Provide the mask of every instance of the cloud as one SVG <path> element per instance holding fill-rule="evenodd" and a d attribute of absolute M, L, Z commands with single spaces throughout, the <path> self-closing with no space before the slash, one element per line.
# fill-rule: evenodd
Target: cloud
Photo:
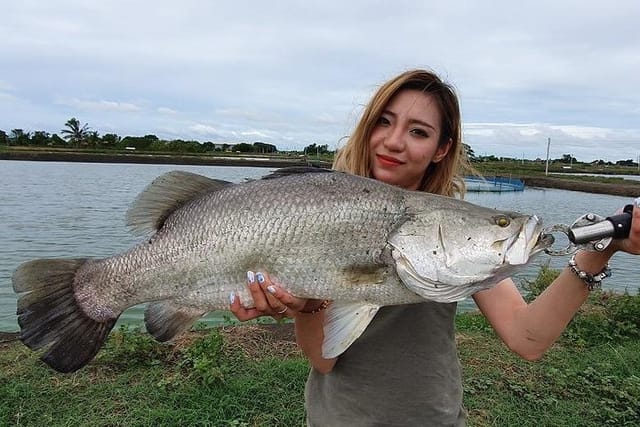
<path fill-rule="evenodd" d="M 159 113 L 162 114 L 173 115 L 178 114 L 178 111 L 175 110 L 167 107 L 159 107 L 155 110 Z"/>
<path fill-rule="evenodd" d="M 218 134 L 218 130 L 212 126 L 207 125 L 203 124 L 196 124 L 189 127 L 189 130 L 197 134 L 207 136 L 217 135 Z"/>
<path fill-rule="evenodd" d="M 141 107 L 132 103 L 111 101 L 102 100 L 98 101 L 77 99 L 76 97 L 71 99 L 62 99 L 58 101 L 58 104 L 74 108 L 80 111 L 90 111 L 113 112 L 123 112 L 128 113 L 142 111 Z"/>
<path fill-rule="evenodd" d="M 0 80 L 0 92 L 9 92 L 15 90 L 15 88 L 10 84 L 9 83 L 2 80 Z"/>
<path fill-rule="evenodd" d="M 57 131 L 71 115 L 90 122 L 98 131 L 128 134 L 155 134 L 162 138 L 262 139 L 283 149 L 299 149 L 313 142 L 334 147 L 351 131 L 368 98 L 383 81 L 408 68 L 431 68 L 456 87 L 462 106 L 466 138 L 476 152 L 501 156 L 544 155 L 547 138 L 552 138 L 552 148 L 574 150 L 577 158 L 605 158 L 612 161 L 638 148 L 640 113 L 640 55 L 636 40 L 640 37 L 636 19 L 640 14 L 640 2 L 623 0 L 608 8 L 585 7 L 578 1 L 495 2 L 461 2 L 453 9 L 449 4 L 399 0 L 390 5 L 379 0 L 328 1 L 304 4 L 291 0 L 267 3 L 248 0 L 217 2 L 156 0 L 153 9 L 142 3 L 60 0 L 52 4 L 31 0 L 4 4 L 0 51 L 4 64 L 0 90 L 0 128 Z M 610 150 L 605 142 L 621 144 Z"/>
<path fill-rule="evenodd" d="M 547 145 L 550 141 L 550 158 L 557 158 L 564 154 L 570 154 L 582 161 L 590 161 L 596 159 L 618 160 L 637 157 L 640 152 L 640 129 L 612 129 L 582 126 L 562 126 L 539 123 L 471 123 L 464 126 L 465 141 L 473 148 L 476 155 L 496 155 L 500 157 L 521 158 L 546 158 L 546 151 Z"/>
<path fill-rule="evenodd" d="M 11 103 L 20 101 L 18 100 L 20 99 L 10 93 L 4 92 L 0 90 L 0 102 L 5 101 L 8 103 L 11 102 Z"/>
<path fill-rule="evenodd" d="M 569 125 L 561 125 L 559 126 L 550 126 L 551 130 L 552 129 L 558 130 L 566 134 L 580 139 L 589 140 L 595 139 L 600 140 L 605 139 L 609 137 L 613 134 L 613 130 L 604 128 L 594 127 L 581 126 Z"/>
<path fill-rule="evenodd" d="M 240 136 L 248 138 L 259 138 L 270 139 L 270 136 L 266 133 L 262 131 L 252 130 L 250 131 L 244 131 L 239 133 Z"/>

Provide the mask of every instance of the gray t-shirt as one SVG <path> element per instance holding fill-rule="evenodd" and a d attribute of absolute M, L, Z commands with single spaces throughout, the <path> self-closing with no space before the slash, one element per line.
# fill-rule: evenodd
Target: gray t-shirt
<path fill-rule="evenodd" d="M 456 312 L 456 304 L 426 303 L 381 308 L 365 331 L 338 360 L 332 371 L 325 376 L 312 369 L 307 382 L 305 393 L 307 424 L 312 427 L 369 426 L 465 426 L 465 413 L 462 406 L 462 386 L 460 365 L 456 349 L 454 317 Z"/>

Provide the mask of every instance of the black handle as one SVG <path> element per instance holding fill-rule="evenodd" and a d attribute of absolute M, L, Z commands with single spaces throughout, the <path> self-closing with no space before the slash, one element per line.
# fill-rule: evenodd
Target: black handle
<path fill-rule="evenodd" d="M 624 208 L 622 214 L 612 216 L 605 218 L 613 224 L 614 234 L 610 237 L 617 238 L 624 238 L 629 236 L 632 219 L 633 205 L 628 204 Z"/>

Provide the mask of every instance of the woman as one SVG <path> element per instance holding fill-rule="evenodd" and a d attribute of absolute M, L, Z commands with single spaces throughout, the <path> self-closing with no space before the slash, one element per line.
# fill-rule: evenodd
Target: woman
<path fill-rule="evenodd" d="M 461 376 L 454 338 L 455 303 L 444 304 L 431 302 L 382 308 L 362 335 L 339 358 L 325 359 L 321 356 L 324 318 L 329 301 L 297 299 L 269 280 L 265 272 L 247 274 L 255 309 L 243 309 L 238 299 L 232 296 L 230 309 L 241 321 L 263 316 L 295 318 L 296 340 L 313 367 L 308 378 L 305 395 L 308 424 L 312 426 L 431 425 L 464 425 Z M 464 191 L 463 172 L 468 166 L 463 150 L 459 104 L 454 89 L 427 70 L 413 70 L 401 74 L 380 87 L 367 106 L 352 136 L 336 156 L 334 169 L 377 179 L 406 189 L 424 191 L 450 196 L 462 196 Z M 609 259 L 617 250 L 640 253 L 640 209 L 634 208 L 630 238 L 613 242 L 603 253 L 581 252 L 576 255 L 573 267 L 567 266 L 543 294 L 530 304 L 525 302 L 511 279 L 504 280 L 490 289 L 478 292 L 472 298 L 500 337 L 511 350 L 528 360 L 537 360 L 559 336 L 588 295 L 590 286 L 576 274 L 582 270 L 600 279 Z"/>

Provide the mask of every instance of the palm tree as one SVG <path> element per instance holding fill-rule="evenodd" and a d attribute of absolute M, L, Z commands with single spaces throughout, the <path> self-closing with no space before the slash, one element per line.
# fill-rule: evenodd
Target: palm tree
<path fill-rule="evenodd" d="M 9 139 L 13 144 L 13 145 L 17 145 L 22 146 L 29 145 L 31 136 L 31 132 L 24 132 L 23 129 L 12 129 Z"/>
<path fill-rule="evenodd" d="M 76 146 L 80 144 L 84 143 L 89 135 L 90 129 L 87 124 L 82 125 L 75 117 L 68 120 L 65 125 L 68 129 L 60 130 L 66 140 Z"/>

